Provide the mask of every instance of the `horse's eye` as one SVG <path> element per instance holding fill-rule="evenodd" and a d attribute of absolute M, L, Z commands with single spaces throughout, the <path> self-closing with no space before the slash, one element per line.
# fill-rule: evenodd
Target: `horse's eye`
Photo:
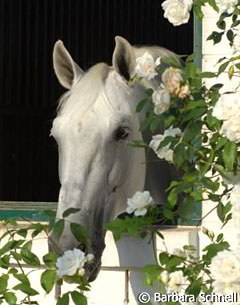
<path fill-rule="evenodd" d="M 118 141 L 121 140 L 125 140 L 128 136 L 130 132 L 129 128 L 127 127 L 120 127 L 115 131 L 114 135 L 114 139 Z"/>

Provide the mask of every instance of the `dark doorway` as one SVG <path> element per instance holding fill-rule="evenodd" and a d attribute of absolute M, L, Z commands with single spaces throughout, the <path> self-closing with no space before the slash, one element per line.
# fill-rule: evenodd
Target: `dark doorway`
<path fill-rule="evenodd" d="M 126 38 L 133 44 L 151 44 L 161 45 L 181 54 L 190 54 L 193 49 L 193 30 L 192 19 L 189 24 L 178 27 L 174 27 L 164 18 L 160 0 L 20 0 L 0 0 L 0 7 L 0 101 L 0 200 L 45 201 L 56 201 L 59 187 L 57 167 L 57 150 L 56 145 L 49 135 L 52 120 L 54 116 L 58 98 L 64 91 L 57 82 L 52 67 L 52 51 L 55 40 L 61 39 L 82 68 L 87 68 L 96 62 L 103 61 L 111 64 L 111 58 L 114 46 L 114 35 L 121 35 Z"/>

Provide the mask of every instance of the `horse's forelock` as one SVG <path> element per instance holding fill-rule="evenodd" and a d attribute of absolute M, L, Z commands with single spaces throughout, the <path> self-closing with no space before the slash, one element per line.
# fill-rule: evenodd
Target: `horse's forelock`
<path fill-rule="evenodd" d="M 101 90 L 103 89 L 105 81 L 108 76 L 111 69 L 107 64 L 103 63 L 99 63 L 90 68 L 78 82 L 74 87 L 62 95 L 62 96 L 59 100 L 58 107 L 57 111 L 58 115 L 64 112 L 70 111 L 76 102 L 77 103 L 80 98 L 83 97 L 85 106 L 88 106 L 85 104 L 91 105 L 94 101 Z M 69 99 L 71 95 L 75 95 L 79 97 L 76 99 L 71 99 L 71 105 L 69 105 Z"/>

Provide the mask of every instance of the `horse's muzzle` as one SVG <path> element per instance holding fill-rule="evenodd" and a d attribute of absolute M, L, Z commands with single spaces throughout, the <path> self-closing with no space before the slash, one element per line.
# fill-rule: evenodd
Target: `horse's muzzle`
<path fill-rule="evenodd" d="M 90 282 L 94 281 L 97 277 L 101 267 L 101 260 L 94 260 L 94 261 L 86 265 L 84 269 L 85 269 L 85 274 L 89 282 Z"/>

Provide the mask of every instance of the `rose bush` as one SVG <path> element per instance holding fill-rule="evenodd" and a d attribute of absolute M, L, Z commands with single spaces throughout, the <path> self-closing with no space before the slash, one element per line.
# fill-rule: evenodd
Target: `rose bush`
<path fill-rule="evenodd" d="M 162 202 L 160 206 L 148 207 L 145 215 L 112 222 L 108 227 L 113 232 L 116 240 L 126 233 L 135 236 L 145 236 L 144 232 L 154 232 L 163 238 L 159 232 L 153 229 L 149 224 L 164 223 L 162 219 L 168 219 L 174 223 L 179 217 L 183 222 L 191 217 L 194 207 L 199 201 L 208 200 L 214 204 L 219 218 L 224 226 L 231 218 L 238 232 L 235 237 L 236 244 L 230 245 L 224 238 L 223 234 L 217 235 L 203 227 L 203 233 L 210 239 L 210 244 L 204 248 L 200 257 L 197 256 L 196 251 L 193 246 L 186 246 L 172 253 L 162 251 L 159 255 L 157 264 L 144 267 L 145 283 L 151 285 L 158 282 L 161 293 L 173 292 L 188 295 L 195 295 L 196 304 L 206 304 L 201 298 L 202 295 L 214 293 L 221 295 L 236 293 L 240 298 L 240 258 L 239 254 L 240 238 L 240 177 L 239 173 L 240 161 L 240 107 L 239 84 L 234 92 L 223 92 L 223 84 L 216 83 L 210 87 L 205 86 L 204 79 L 216 77 L 226 72 L 230 80 L 235 76 L 239 77 L 240 68 L 239 45 L 240 38 L 238 26 L 240 22 L 239 17 L 240 10 L 239 1 L 211 0 L 202 1 L 166 0 L 162 5 L 165 17 L 175 26 L 186 23 L 189 19 L 191 8 L 200 19 L 203 15 L 201 7 L 207 3 L 220 14 L 216 25 L 220 31 L 214 31 L 207 39 L 212 40 L 214 44 L 219 43 L 225 35 L 232 49 L 232 58 L 219 58 L 217 72 L 203 72 L 194 64 L 192 56 L 186 57 L 184 65 L 174 59 L 161 59 L 156 69 L 162 81 L 158 89 L 146 89 L 146 98 L 138 104 L 137 111 L 141 111 L 145 106 L 147 110 L 146 121 L 141 125 L 142 130 L 149 129 L 153 134 L 152 140 L 148 143 L 140 143 L 141 146 L 147 146 L 155 151 L 158 158 L 173 163 L 182 173 L 180 180 L 172 182 L 168 188 L 168 194 L 167 202 Z M 156 134 L 160 121 L 163 125 L 164 131 Z M 216 304 L 216 300 L 212 298 L 208 304 Z M 182 194 L 181 203 L 177 200 Z M 176 304 L 187 304 L 180 301 Z M 137 142 L 130 145 L 138 146 Z"/>

